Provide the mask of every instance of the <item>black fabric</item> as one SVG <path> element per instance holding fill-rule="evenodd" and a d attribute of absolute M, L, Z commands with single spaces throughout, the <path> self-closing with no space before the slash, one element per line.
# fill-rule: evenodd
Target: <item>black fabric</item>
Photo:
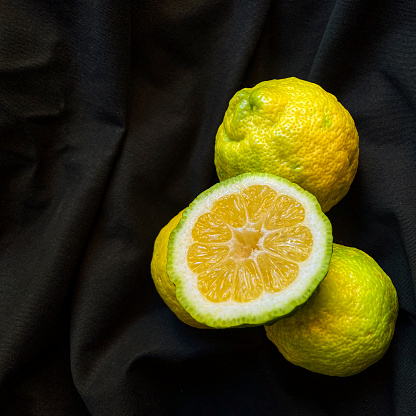
<path fill-rule="evenodd" d="M 411 0 L 331 0 L 327 1 L 171 0 L 3 0 L 0 4 L 0 415 L 193 415 L 239 416 L 416 415 L 416 80 L 416 4 Z M 264 80 L 293 76 L 317 83 L 338 98 L 354 117 L 360 137 L 360 166 L 348 196 L 329 212 L 336 242 L 360 248 L 375 258 L 397 286 L 400 309 L 394 340 L 383 359 L 355 377 L 333 378 L 309 372 L 285 361 L 260 327 L 228 330 L 198 330 L 182 324 L 159 298 L 149 274 L 153 243 L 160 229 L 195 197 L 217 181 L 213 159 L 215 134 L 233 92 Z"/>

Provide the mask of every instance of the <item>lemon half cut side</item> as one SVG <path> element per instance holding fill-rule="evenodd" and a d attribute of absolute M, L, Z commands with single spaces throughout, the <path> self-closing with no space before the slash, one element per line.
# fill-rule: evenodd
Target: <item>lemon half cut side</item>
<path fill-rule="evenodd" d="M 274 175 L 262 173 L 246 173 L 216 184 L 198 196 L 184 211 L 181 219 L 169 237 L 166 272 L 176 288 L 176 296 L 180 304 L 196 321 L 215 328 L 260 325 L 273 322 L 291 313 L 308 299 L 325 276 L 328 270 L 332 251 L 332 228 L 315 197 L 297 185 Z"/>

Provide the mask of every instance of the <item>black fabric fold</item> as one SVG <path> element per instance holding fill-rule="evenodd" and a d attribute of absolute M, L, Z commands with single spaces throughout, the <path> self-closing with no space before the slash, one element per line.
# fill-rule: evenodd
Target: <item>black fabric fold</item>
<path fill-rule="evenodd" d="M 387 1 L 253 1 L 249 0 L 133 1 L 100 0 L 94 1 L 5 0 L 0 5 L 0 415 L 262 415 L 351 415 L 410 416 L 416 414 L 416 289 L 416 140 L 416 50 L 416 6 L 411 0 Z M 333 379 L 289 364 L 266 337 L 263 327 L 225 330 L 200 330 L 186 326 L 168 309 L 157 293 L 149 273 L 153 244 L 160 229 L 201 192 L 218 181 L 214 164 L 214 138 L 233 93 L 261 81 L 292 76 L 315 82 L 337 97 L 355 119 L 360 138 L 360 165 L 348 196 L 327 213 L 333 225 L 335 242 L 360 248 L 375 258 L 391 278 L 398 292 L 400 309 L 394 340 L 384 358 L 357 376 Z"/>

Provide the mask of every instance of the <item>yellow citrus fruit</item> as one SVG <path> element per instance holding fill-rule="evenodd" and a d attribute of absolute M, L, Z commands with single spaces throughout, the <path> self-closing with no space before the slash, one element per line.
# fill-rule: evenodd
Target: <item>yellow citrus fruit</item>
<path fill-rule="evenodd" d="M 155 241 L 153 254 L 151 264 L 151 273 L 156 289 L 163 300 L 181 321 L 191 326 L 198 328 L 207 328 L 205 325 L 201 324 L 193 319 L 177 300 L 175 286 L 170 280 L 166 272 L 167 256 L 169 238 L 172 231 L 178 224 L 182 216 L 182 211 L 171 219 L 169 223 L 164 227 L 162 228 Z"/>
<path fill-rule="evenodd" d="M 332 250 L 332 228 L 315 197 L 297 185 L 275 175 L 254 173 L 247 173 L 216 184 L 198 196 L 184 211 L 181 219 L 170 235 L 168 248 L 167 273 L 176 288 L 176 297 L 185 310 L 198 322 L 217 328 L 257 325 L 273 322 L 290 313 L 307 300 L 327 273 Z"/>
<path fill-rule="evenodd" d="M 237 92 L 231 100 L 223 121 L 218 130 L 215 143 L 215 164 L 219 179 L 224 180 L 245 172 L 263 172 L 275 174 L 296 183 L 317 197 L 324 213 L 339 202 L 347 193 L 357 171 L 359 148 L 359 139 L 354 121 L 349 112 L 337 101 L 336 97 L 322 89 L 319 85 L 292 77 L 278 80 L 263 81 L 252 88 L 245 88 Z"/>
<path fill-rule="evenodd" d="M 398 310 L 398 300 L 396 291 L 391 280 L 374 259 L 358 249 L 334 244 L 332 257 L 328 273 L 309 301 L 292 316 L 284 319 L 271 326 L 266 326 L 266 334 L 288 361 L 311 371 L 332 376 L 348 376 L 356 374 L 378 361 L 386 352 L 393 337 Z"/>

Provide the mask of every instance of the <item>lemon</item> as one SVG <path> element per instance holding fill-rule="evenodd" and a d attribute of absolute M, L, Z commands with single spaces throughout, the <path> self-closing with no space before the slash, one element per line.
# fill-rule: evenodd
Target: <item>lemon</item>
<path fill-rule="evenodd" d="M 356 374 L 378 361 L 386 352 L 393 337 L 398 310 L 398 300 L 396 291 L 391 280 L 374 259 L 358 249 L 334 244 L 332 258 L 327 275 L 308 302 L 293 315 L 265 328 L 269 338 L 288 361 L 311 371 L 332 376 L 348 376 Z"/>
<path fill-rule="evenodd" d="M 198 322 L 214 328 L 223 328 L 264 324 L 272 322 L 292 312 L 307 300 L 327 273 L 332 250 L 332 229 L 329 220 L 323 213 L 315 197 L 295 184 L 271 174 L 247 173 L 216 184 L 198 196 L 183 212 L 182 218 L 172 232 L 169 239 L 166 271 L 170 280 L 175 286 L 175 296 L 184 309 Z"/>
<path fill-rule="evenodd" d="M 342 199 L 348 191 L 357 171 L 359 150 L 359 139 L 353 118 L 335 97 L 316 84 L 292 77 L 284 79 L 264 81 L 251 88 L 245 88 L 237 92 L 230 101 L 222 123 L 217 132 L 215 143 L 215 164 L 218 176 L 221 181 L 246 172 L 263 172 L 275 174 L 296 183 L 316 196 L 325 213 Z"/>
<path fill-rule="evenodd" d="M 168 307 L 169 307 L 180 320 L 188 325 L 198 328 L 207 328 L 206 326 L 196 321 L 189 315 L 178 301 L 176 295 L 175 285 L 170 280 L 166 272 L 167 256 L 169 238 L 172 231 L 178 224 L 182 216 L 182 211 L 171 219 L 167 225 L 162 228 L 155 240 L 153 254 L 151 262 L 151 274 L 156 288 L 159 294 Z"/>

